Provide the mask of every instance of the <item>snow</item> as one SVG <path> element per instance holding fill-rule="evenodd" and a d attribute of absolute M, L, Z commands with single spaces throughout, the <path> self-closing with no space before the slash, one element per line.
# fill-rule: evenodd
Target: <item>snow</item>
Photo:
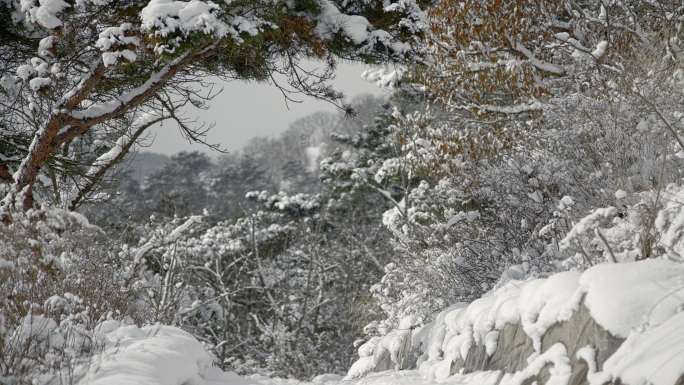
<path fill-rule="evenodd" d="M 132 25 L 129 23 L 125 23 L 118 27 L 109 27 L 104 29 L 99 35 L 99 37 L 95 44 L 96 47 L 103 51 L 110 50 L 113 46 L 118 45 L 137 44 L 139 40 L 135 37 L 126 37 L 125 32 L 131 29 Z"/>
<path fill-rule="evenodd" d="M 336 34 L 340 32 L 344 33 L 354 44 L 359 45 L 369 39 L 369 34 L 368 30 L 370 26 L 368 20 L 361 16 L 350 15 L 342 14 L 332 2 L 326 0 L 321 3 L 321 12 L 318 16 L 318 23 L 314 32 L 324 39 L 330 39 Z"/>
<path fill-rule="evenodd" d="M 33 340 L 39 343 L 46 342 L 48 341 L 57 327 L 56 322 L 52 319 L 37 315 L 31 315 L 29 314 L 23 318 L 18 328 L 13 335 L 14 338 L 18 338 L 19 341 L 26 341 Z"/>
<path fill-rule="evenodd" d="M 108 67 L 116 64 L 121 57 L 132 63 L 137 57 L 136 53 L 126 47 L 139 45 L 139 38 L 132 36 L 127 36 L 127 32 L 133 29 L 132 23 L 125 23 L 118 27 L 109 27 L 104 29 L 100 34 L 95 46 L 103 52 L 102 56 L 104 65 Z M 124 48 L 117 51 L 118 48 Z"/>
<path fill-rule="evenodd" d="M 451 385 L 497 385 L 498 381 L 501 377 L 501 372 L 497 371 L 488 371 L 465 374 L 454 375 L 444 379 L 434 380 L 436 379 L 427 379 L 422 376 L 420 372 L 412 370 L 398 372 L 388 371 L 370 374 L 362 379 L 352 382 L 345 381 L 340 384 L 357 385 L 434 385 L 438 384 Z"/>
<path fill-rule="evenodd" d="M 598 372 L 590 380 L 591 385 L 600 385 L 612 379 L 620 378 L 621 382 L 628 385 L 673 385 L 684 375 L 684 353 L 684 312 L 680 312 L 659 326 L 644 332 L 632 332 L 622 346 L 603 364 L 603 372 Z"/>
<path fill-rule="evenodd" d="M 493 330 L 486 334 L 484 342 L 487 356 L 492 356 L 495 352 L 497 348 L 498 344 L 499 331 Z"/>
<path fill-rule="evenodd" d="M 607 21 L 607 13 L 606 9 L 602 3 L 600 7 L 600 12 L 598 18 L 600 20 L 603 22 Z"/>
<path fill-rule="evenodd" d="M 60 64 L 58 63 L 54 63 L 50 68 L 50 74 L 58 78 L 64 77 L 64 73 L 62 73 L 62 69 Z"/>
<path fill-rule="evenodd" d="M 153 238 L 148 241 L 137 249 L 134 254 L 134 260 L 136 265 L 138 265 L 149 251 L 162 244 L 169 244 L 178 241 L 181 237 L 183 235 L 193 227 L 198 224 L 202 223 L 204 217 L 197 215 L 195 216 L 191 216 L 184 222 L 173 230 L 167 235 L 160 239 Z"/>
<path fill-rule="evenodd" d="M 560 202 L 562 205 L 561 207 L 559 204 L 559 208 L 562 209 L 566 208 L 567 207 L 572 207 L 574 204 L 574 200 L 569 196 L 563 196 L 560 201 Z"/>
<path fill-rule="evenodd" d="M 381 184 L 388 178 L 393 175 L 397 175 L 404 165 L 403 160 L 396 158 L 390 158 L 385 160 L 380 168 L 376 172 L 374 176 L 375 181 L 379 184 Z M 421 184 L 425 184 L 427 189 L 427 182 L 422 181 Z"/>
<path fill-rule="evenodd" d="M 353 364 L 345 378 L 347 380 L 359 378 L 373 371 L 378 365 L 385 364 L 388 357 L 396 370 L 400 369 L 402 361 L 406 356 L 411 343 L 411 331 L 408 327 L 394 330 L 381 338 L 372 338 L 360 347 L 358 351 L 361 358 Z"/>
<path fill-rule="evenodd" d="M 177 328 L 157 325 L 140 328 L 136 326 L 119 326 L 111 322 L 100 329 L 107 332 L 100 336 L 105 346 L 104 351 L 93 358 L 78 385 L 137 385 L 141 384 L 152 385 L 185 384 L 204 385 L 227 382 L 228 377 L 213 368 L 213 358 L 204 348 L 202 344 L 189 334 Z"/>
<path fill-rule="evenodd" d="M 30 60 L 31 65 L 33 66 L 36 73 L 40 75 L 45 75 L 50 72 L 49 71 L 49 66 L 47 62 L 41 58 L 39 57 L 32 57 Z"/>
<path fill-rule="evenodd" d="M 451 376 L 442 380 L 425 379 L 417 370 L 375 372 L 363 378 L 355 380 L 343 380 L 340 376 L 329 374 L 317 376 L 310 383 L 289 379 L 270 378 L 258 375 L 242 377 L 230 372 L 223 372 L 213 366 L 213 358 L 204 348 L 201 343 L 182 330 L 172 327 L 155 325 L 141 328 L 129 325 L 122 325 L 114 321 L 107 321 L 98 326 L 99 339 L 104 342 L 104 351 L 94 357 L 90 363 L 76 370 L 85 374 L 76 385 L 167 385 L 171 384 L 216 385 L 331 385 L 339 384 L 356 385 L 429 385 L 433 384 L 486 385 L 496 385 L 502 374 L 498 371 L 481 372 Z"/>
<path fill-rule="evenodd" d="M 57 15 L 71 5 L 61 0 L 39 0 L 39 4 L 37 8 L 32 0 L 21 0 L 21 10 L 27 14 L 30 21 L 36 23 L 45 28 L 50 29 L 54 29 L 62 26 L 63 24 Z"/>
<path fill-rule="evenodd" d="M 582 360 L 586 363 L 588 370 L 588 376 L 595 374 L 597 370 L 596 352 L 592 346 L 586 346 L 577 350 L 576 357 L 578 360 Z"/>
<path fill-rule="evenodd" d="M 546 279 L 528 282 L 522 290 L 519 299 L 520 317 L 523 328 L 527 335 L 532 339 L 535 351 L 541 351 L 541 338 L 548 328 L 557 323 L 569 319 L 577 307 L 568 305 L 575 294 L 580 276 L 578 272 L 570 271 L 556 274 Z"/>
<path fill-rule="evenodd" d="M 184 6 L 179 8 L 177 15 L 184 31 L 202 31 L 207 34 L 214 33 L 218 36 L 223 36 L 225 27 L 213 14 L 219 9 L 215 3 L 193 0 L 188 3 L 175 2 L 175 4 L 184 4 Z"/>
<path fill-rule="evenodd" d="M 633 330 L 643 327 L 655 327 L 676 314 L 684 303 L 684 264 L 671 262 L 664 260 L 650 259 L 638 262 L 597 265 L 585 272 L 580 279 L 580 287 L 575 296 L 584 296 L 584 303 L 596 321 L 615 336 L 627 338 Z"/>
<path fill-rule="evenodd" d="M 50 78 L 49 78 L 38 77 L 34 78 L 29 81 L 29 85 L 32 90 L 32 91 L 36 92 L 42 89 L 43 88 L 48 87 L 52 82 Z"/>
<path fill-rule="evenodd" d="M 142 29 L 152 31 L 157 36 L 165 37 L 177 32 L 187 35 L 194 32 L 199 32 L 219 38 L 231 35 L 238 44 L 242 42 L 239 34 L 244 33 L 252 36 L 256 35 L 263 26 L 269 24 L 259 18 L 253 17 L 222 15 L 220 19 L 221 8 L 215 3 L 210 1 L 192 0 L 188 2 L 168 0 L 152 0 L 140 11 Z M 174 41 L 159 45 L 155 49 L 158 53 L 167 50 L 173 50 Z"/>
<path fill-rule="evenodd" d="M 657 231 L 660 236 L 660 243 L 664 248 L 667 256 L 680 261 L 684 260 L 684 216 L 682 212 L 684 208 L 684 189 L 675 185 L 670 185 L 663 193 L 667 199 L 663 209 L 658 212 L 655 222 L 655 226 Z"/>
<path fill-rule="evenodd" d="M 403 55 L 410 50 L 410 44 L 395 41 L 387 31 L 381 30 L 372 30 L 372 26 L 366 18 L 358 15 L 350 15 L 342 13 L 332 1 L 328 0 L 321 0 L 319 3 L 321 12 L 314 16 L 317 23 L 314 31 L 321 39 L 330 40 L 340 33 L 352 43 L 358 46 L 366 46 L 363 48 L 370 48 L 379 43 L 388 48 L 395 53 L 399 55 Z M 415 6 L 411 13 L 411 18 L 416 20 L 403 19 L 399 24 L 413 30 L 418 30 L 426 27 L 425 16 L 423 12 Z M 385 9 L 385 12 L 392 12 L 397 11 L 401 8 L 397 6 L 393 7 L 391 6 Z M 401 1 L 403 7 L 407 7 L 411 8 L 407 1 Z"/>
<path fill-rule="evenodd" d="M 89 177 L 93 177 L 100 171 L 102 167 L 109 165 L 113 160 L 120 156 L 122 152 L 131 140 L 127 135 L 122 135 L 109 150 L 98 157 L 93 163 L 86 175 Z"/>
<path fill-rule="evenodd" d="M 16 71 L 17 76 L 21 79 L 25 81 L 27 81 L 34 73 L 35 72 L 33 66 L 28 64 L 24 64 L 19 66 Z"/>
<path fill-rule="evenodd" d="M 38 50 L 38 54 L 42 56 L 52 56 L 51 51 L 58 39 L 54 36 L 49 36 L 40 40 Z"/>
<path fill-rule="evenodd" d="M 606 51 L 608 47 L 608 42 L 604 40 L 597 44 L 596 48 L 592 51 L 591 55 L 597 60 L 604 56 Z"/>
<path fill-rule="evenodd" d="M 533 53 L 526 47 L 522 43 L 516 42 L 509 38 L 511 41 L 512 48 L 517 51 L 524 55 L 529 61 L 532 65 L 543 71 L 551 73 L 558 75 L 562 75 L 565 73 L 565 69 L 558 65 L 549 62 L 543 61 L 535 57 Z"/>
<path fill-rule="evenodd" d="M 126 49 L 121 51 L 111 52 L 106 52 L 102 54 L 103 64 L 107 67 L 115 65 L 118 61 L 122 58 L 129 62 L 132 62 L 136 60 L 137 56 L 135 52 Z"/>
<path fill-rule="evenodd" d="M 568 306 L 568 301 L 572 299 L 578 286 L 579 272 L 565 272 L 546 279 L 537 279 L 524 282 L 511 281 L 489 295 L 475 301 L 466 307 L 461 306 L 448 309 L 438 315 L 435 320 L 427 329 L 442 328 L 446 331 L 442 334 L 433 332 L 431 339 L 426 342 L 427 363 L 423 370 L 430 373 L 435 362 L 441 360 L 439 352 L 443 351 L 445 361 L 452 361 L 456 359 L 465 359 L 472 344 L 484 345 L 488 355 L 492 355 L 497 346 L 498 333 L 506 324 L 521 322 L 524 330 L 532 339 L 536 350 L 541 349 L 541 337 L 545 331 L 555 323 L 569 318 L 576 306 Z M 445 326 L 436 326 L 440 322 Z"/>
<path fill-rule="evenodd" d="M 307 170 L 312 173 L 314 173 L 318 170 L 319 166 L 319 160 L 323 152 L 324 144 L 320 144 L 316 146 L 310 146 L 305 149 L 305 154 L 307 158 Z"/>
<path fill-rule="evenodd" d="M 573 241 L 579 237 L 580 235 L 591 231 L 591 232 L 603 225 L 607 225 L 619 213 L 615 207 L 608 207 L 606 208 L 602 208 L 596 209 L 588 215 L 582 218 L 567 234 L 563 240 L 561 240 L 560 245 L 561 249 L 569 248 Z"/>
<path fill-rule="evenodd" d="M 335 374 L 333 374 L 327 373 L 329 374 L 324 374 L 317 376 L 312 379 L 312 383 L 315 384 L 325 385 L 326 384 L 335 384 L 339 382 L 343 379 L 343 377 Z"/>
<path fill-rule="evenodd" d="M 113 145 L 109 150 L 98 157 L 92 164 L 86 174 L 87 177 L 94 177 L 102 168 L 111 164 L 116 158 L 120 156 L 127 146 L 129 146 L 134 138 L 127 133 L 117 139 Z M 143 113 L 134 121 L 130 130 L 133 132 L 157 119 L 157 115 L 147 113 Z"/>
<path fill-rule="evenodd" d="M 627 197 L 627 193 L 623 190 L 619 189 L 615 191 L 614 195 L 616 199 L 623 199 Z"/>
<path fill-rule="evenodd" d="M 365 80 L 372 83 L 375 83 L 378 87 L 390 89 L 394 88 L 406 72 L 406 68 L 399 66 L 391 66 L 386 65 L 384 66 L 376 66 L 365 69 L 361 76 Z"/>
<path fill-rule="evenodd" d="M 477 108 L 484 111 L 505 114 L 518 114 L 542 110 L 545 105 L 538 101 L 534 101 L 529 103 L 524 103 L 513 105 L 507 106 L 485 105 L 481 105 L 477 106 Z"/>

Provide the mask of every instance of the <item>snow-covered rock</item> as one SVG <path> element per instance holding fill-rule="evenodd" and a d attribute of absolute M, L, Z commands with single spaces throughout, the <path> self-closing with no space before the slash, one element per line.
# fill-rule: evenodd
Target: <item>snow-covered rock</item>
<path fill-rule="evenodd" d="M 591 376 L 591 385 L 598 385 L 610 382 L 614 382 L 618 379 L 624 384 L 641 384 L 666 385 L 682 383 L 684 379 L 684 321 L 684 312 L 680 312 L 673 317 L 656 327 L 642 332 L 632 332 L 622 346 L 603 364 L 603 371 Z"/>
<path fill-rule="evenodd" d="M 403 336 L 412 343 L 410 349 L 392 350 L 393 344 L 386 342 L 396 339 L 396 331 L 368 342 L 373 346 L 373 355 L 367 355 L 352 366 L 347 378 L 356 378 L 364 373 L 387 369 L 378 358 L 378 345 L 389 349 L 386 356 L 397 357 L 403 354 L 414 361 L 404 366 L 417 368 L 424 378 L 444 381 L 459 372 L 503 371 L 502 384 L 521 384 L 530 379 L 543 383 L 569 385 L 589 383 L 589 377 L 597 385 L 616 380 L 629 385 L 670 385 L 684 375 L 684 366 L 680 358 L 684 349 L 684 340 L 675 336 L 684 321 L 684 264 L 661 259 L 651 259 L 637 262 L 597 265 L 582 273 L 570 271 L 556 274 L 546 278 L 509 282 L 470 304 L 455 305 L 436 315 L 433 322 Z M 594 361 L 595 370 L 588 378 L 580 365 L 589 359 Z M 661 367 L 664 371 L 645 370 L 647 366 L 652 368 Z M 667 343 L 657 344 L 667 339 L 669 334 L 673 336 Z M 399 363 L 401 357 L 392 360 Z M 637 365 L 644 370 L 633 369 Z"/>

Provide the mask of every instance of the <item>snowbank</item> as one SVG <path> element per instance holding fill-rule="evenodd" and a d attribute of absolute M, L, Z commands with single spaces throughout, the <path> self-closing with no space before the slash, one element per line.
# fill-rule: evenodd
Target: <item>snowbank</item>
<path fill-rule="evenodd" d="M 411 344 L 409 348 L 396 343 L 398 331 L 373 339 L 359 349 L 360 358 L 349 371 L 347 379 L 359 378 L 367 373 L 392 368 L 382 361 L 390 357 L 395 367 L 411 351 L 415 359 L 411 366 L 418 368 L 426 379 L 445 380 L 454 374 L 454 367 L 465 367 L 466 360 L 473 361 L 474 347 L 484 347 L 483 357 L 475 357 L 478 362 L 487 361 L 496 351 L 501 340 L 511 342 L 509 331 L 507 340 L 499 335 L 509 325 L 515 325 L 523 331 L 531 346 L 526 368 L 512 375 L 502 378 L 502 383 L 518 384 L 533 374 L 537 375 L 549 362 L 554 369 L 545 379 L 551 383 L 564 385 L 568 383 L 568 363 L 579 361 L 580 351 L 566 351 L 562 344 L 549 345 L 549 330 L 566 321 L 569 336 L 576 335 L 578 329 L 587 329 L 586 320 L 577 317 L 581 309 L 589 312 L 590 321 L 616 341 L 627 340 L 617 352 L 607 344 L 602 348 L 615 354 L 605 362 L 604 373 L 594 373 L 592 378 L 617 379 L 628 385 L 672 385 L 684 372 L 684 337 L 672 337 L 667 344 L 658 344 L 659 338 L 665 339 L 676 334 L 684 325 L 684 316 L 680 312 L 684 303 L 684 264 L 658 259 L 652 259 L 638 262 L 598 265 L 584 272 L 563 272 L 544 279 L 533 279 L 525 281 L 512 281 L 468 305 L 455 305 L 436 315 L 433 322 L 411 333 L 405 331 L 402 337 Z M 584 325 L 574 325 L 569 321 L 573 316 Z M 645 370 L 649 367 L 663 370 Z M 580 349 L 586 357 L 587 350 Z M 560 332 L 554 331 L 554 339 Z"/>
<path fill-rule="evenodd" d="M 133 326 L 121 326 L 118 322 L 110 321 L 99 326 L 98 337 L 104 345 L 104 351 L 93 358 L 77 385 L 170 385 L 174 384 L 195 385 L 248 385 L 257 383 L 230 373 L 224 373 L 213 367 L 213 358 L 197 340 L 189 334 L 177 328 L 157 325 L 140 328 Z"/>
<path fill-rule="evenodd" d="M 684 312 L 681 312 L 663 323 L 659 326 L 641 333 L 637 332 L 632 333 L 618 350 L 604 363 L 603 371 L 590 376 L 591 385 L 600 385 L 620 379 L 624 384 L 642 384 L 665 385 L 675 384 L 683 379 L 684 371 Z"/>
<path fill-rule="evenodd" d="M 624 338 L 628 337 L 631 331 L 640 328 L 652 328 L 659 325 L 679 312 L 684 301 L 684 264 L 661 260 L 645 260 L 640 262 L 598 265 L 585 272 L 580 279 L 580 289 L 577 295 L 585 295 L 584 302 L 595 320 L 614 335 Z M 574 302 L 579 302 L 582 298 L 576 297 Z"/>

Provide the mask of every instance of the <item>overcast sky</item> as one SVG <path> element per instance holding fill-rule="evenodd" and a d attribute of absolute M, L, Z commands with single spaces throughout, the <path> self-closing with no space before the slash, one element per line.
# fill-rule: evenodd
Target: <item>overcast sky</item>
<path fill-rule="evenodd" d="M 207 137 L 207 143 L 217 143 L 229 150 L 239 149 L 251 138 L 258 136 L 271 136 L 282 132 L 294 121 L 311 113 L 323 110 L 334 111 L 335 107 L 327 103 L 310 98 L 305 99 L 302 103 L 286 103 L 280 91 L 274 87 L 265 83 L 252 83 L 234 81 L 217 85 L 223 87 L 223 92 L 212 101 L 209 110 L 199 112 L 199 118 L 205 122 L 216 124 Z M 168 123 L 152 130 L 154 141 L 150 147 L 143 150 L 169 154 L 173 154 L 182 151 L 192 150 L 209 151 L 206 146 L 189 143 L 179 132 L 175 124 Z M 341 63 L 338 68 L 337 77 L 333 83 L 337 90 L 341 91 L 349 98 L 366 93 L 379 94 L 383 93 L 378 87 L 362 79 L 360 75 L 364 68 L 362 65 Z M 188 112 L 193 116 L 197 112 Z"/>

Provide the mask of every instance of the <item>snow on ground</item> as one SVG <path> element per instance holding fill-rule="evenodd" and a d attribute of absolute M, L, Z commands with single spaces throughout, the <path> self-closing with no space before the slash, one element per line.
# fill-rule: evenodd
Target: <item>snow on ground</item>
<path fill-rule="evenodd" d="M 584 303 L 596 321 L 614 335 L 626 338 L 624 343 L 599 369 L 592 363 L 588 379 L 591 385 L 598 385 L 618 379 L 628 385 L 673 385 L 684 373 L 684 287 L 684 264 L 660 260 L 649 260 L 640 262 L 598 265 L 583 273 L 573 272 L 559 273 L 548 278 L 509 282 L 486 296 L 470 304 L 456 304 L 438 314 L 432 323 L 413 331 L 406 327 L 394 331 L 383 337 L 375 337 L 359 348 L 360 359 L 353 365 L 345 379 L 334 375 L 319 376 L 311 383 L 257 376 L 242 377 L 213 368 L 213 358 L 196 339 L 186 332 L 167 326 L 138 327 L 109 321 L 101 325 L 95 333 L 105 347 L 82 372 L 86 373 L 78 385 L 170 385 L 404 385 L 458 384 L 463 385 L 519 385 L 535 375 L 547 364 L 553 364 L 549 384 L 566 385 L 571 369 L 565 346 L 559 343 L 542 352 L 539 342 L 545 331 L 555 323 L 567 319 Z M 498 371 L 451 375 L 451 363 L 458 358 L 465 359 L 472 344 L 485 344 L 489 355 L 496 351 L 497 333 L 507 322 L 519 322 L 532 340 L 536 352 L 528 360 L 528 366 L 519 372 L 504 374 Z M 423 343 L 425 353 L 418 360 L 418 370 L 390 370 L 374 373 L 378 370 L 400 369 L 411 345 Z M 594 353 L 590 346 L 577 353 L 584 361 L 593 362 Z"/>
<path fill-rule="evenodd" d="M 292 385 L 307 384 L 296 380 L 274 379 L 261 376 L 242 377 L 230 372 L 224 372 L 213 366 L 214 359 L 199 341 L 189 334 L 175 327 L 158 325 L 142 327 L 122 324 L 117 321 L 107 321 L 96 328 L 95 335 L 103 347 L 102 351 L 94 356 L 90 363 L 77 369 L 75 373 L 80 373 L 80 379 L 76 385 Z M 311 385 L 322 385 L 340 382 L 341 376 L 331 375 L 324 375 L 316 378 Z"/>
<path fill-rule="evenodd" d="M 403 371 L 388 371 L 370 374 L 360 379 L 352 381 L 348 380 L 337 383 L 343 385 L 438 385 L 496 385 L 502 373 L 498 371 L 488 371 L 452 376 L 444 380 L 437 380 L 439 381 L 425 379 L 418 370 L 407 370 Z"/>
<path fill-rule="evenodd" d="M 586 294 L 584 302 L 595 320 L 614 335 L 624 338 L 628 337 L 633 330 L 640 328 L 651 328 L 659 325 L 680 311 L 684 300 L 684 264 L 662 260 L 651 259 L 638 262 L 628 263 L 598 265 L 585 272 L 579 280 L 580 288 L 577 295 Z M 582 298 L 576 297 L 576 302 Z"/>
<path fill-rule="evenodd" d="M 217 373 L 212 366 L 213 358 L 196 339 L 189 334 L 176 328 L 165 326 L 151 326 L 140 328 L 132 325 L 122 326 L 115 322 L 110 322 L 100 326 L 100 335 L 105 347 L 103 352 L 94 357 L 78 385 L 136 385 L 140 384 L 155 385 L 183 384 L 202 385 L 212 384 L 211 380 L 215 379 Z"/>

